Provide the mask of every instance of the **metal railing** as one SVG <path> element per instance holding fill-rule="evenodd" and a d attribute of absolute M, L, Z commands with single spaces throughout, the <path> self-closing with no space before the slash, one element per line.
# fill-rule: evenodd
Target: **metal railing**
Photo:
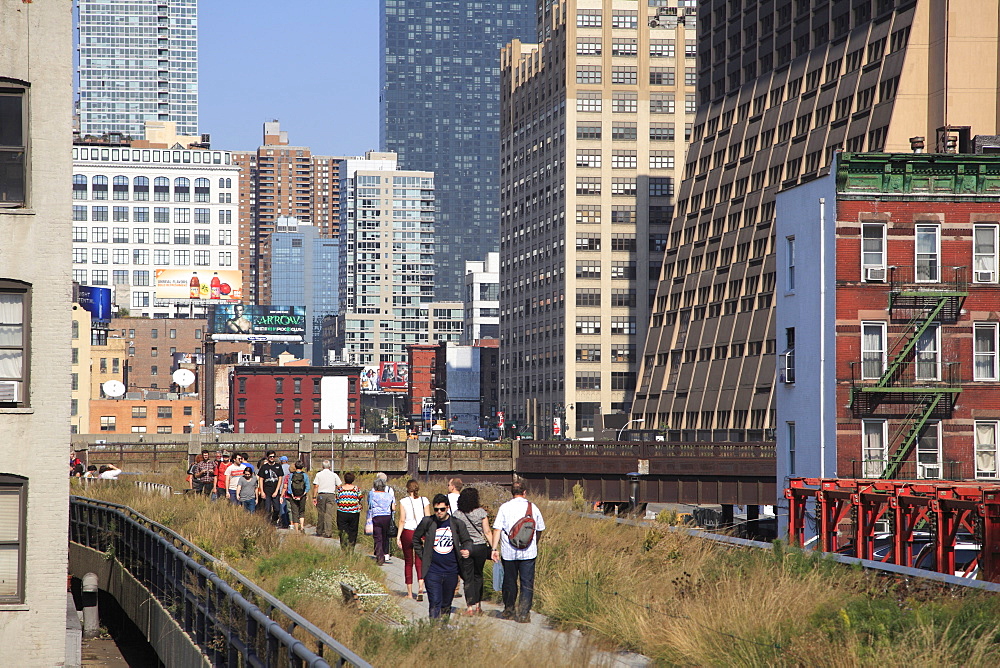
<path fill-rule="evenodd" d="M 903 461 L 893 478 L 899 480 L 916 480 L 925 479 L 929 481 L 959 481 L 968 479 L 963 468 L 962 462 L 954 461 L 945 461 L 934 464 L 921 464 L 912 460 Z M 888 466 L 890 459 L 871 459 L 857 460 L 851 460 L 851 477 L 861 479 L 879 479 Z"/>
<path fill-rule="evenodd" d="M 241 574 L 161 525 L 125 506 L 78 497 L 70 497 L 70 541 L 111 555 L 153 595 L 192 639 L 214 666 L 278 666 L 320 668 L 327 666 L 369 666 L 369 664 L 273 596 L 261 589 Z"/>
<path fill-rule="evenodd" d="M 888 267 L 890 290 L 894 292 L 913 290 L 930 292 L 953 291 L 964 292 L 968 290 L 968 275 L 966 266 L 947 266 L 929 263 L 918 266 L 892 266 Z"/>

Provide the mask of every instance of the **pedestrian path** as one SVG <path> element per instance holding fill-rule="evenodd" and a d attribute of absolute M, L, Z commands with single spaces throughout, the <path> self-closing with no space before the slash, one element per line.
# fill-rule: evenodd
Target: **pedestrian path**
<path fill-rule="evenodd" d="M 483 615 L 474 617 L 466 617 L 461 614 L 465 609 L 465 599 L 457 596 L 453 603 L 455 613 L 451 617 L 452 623 L 473 625 L 491 633 L 515 651 L 529 651 L 543 648 L 552 656 L 557 656 L 563 665 L 581 665 L 604 666 L 610 668 L 639 668 L 653 665 L 652 661 L 646 656 L 628 652 L 611 652 L 598 649 L 578 630 L 566 632 L 556 629 L 545 615 L 532 611 L 530 623 L 519 623 L 499 618 L 503 605 L 487 601 L 482 602 Z M 389 591 L 406 616 L 415 621 L 428 618 L 428 604 L 426 598 L 422 603 L 406 597 L 403 560 L 401 556 L 395 556 L 382 567 Z M 312 536 L 313 540 L 330 545 L 331 549 L 339 549 L 339 540 Z M 314 527 L 307 527 L 307 534 L 314 534 Z"/>

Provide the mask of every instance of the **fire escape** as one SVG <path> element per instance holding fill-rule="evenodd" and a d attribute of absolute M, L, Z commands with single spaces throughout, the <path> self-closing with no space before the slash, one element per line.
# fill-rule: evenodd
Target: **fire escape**
<path fill-rule="evenodd" d="M 925 333 L 932 332 L 935 324 L 956 323 L 969 291 L 964 267 L 923 266 L 915 268 L 889 267 L 888 309 L 890 322 L 905 322 L 902 335 L 887 348 L 884 371 L 878 379 L 866 379 L 863 372 L 859 378 L 852 363 L 851 409 L 855 418 L 877 418 L 898 420 L 898 425 L 888 439 L 888 458 L 879 476 L 883 479 L 896 479 L 903 464 L 908 460 L 928 422 L 950 418 L 961 387 L 959 363 L 940 364 L 944 352 L 935 343 L 934 354 L 931 359 L 921 359 L 920 343 Z"/>

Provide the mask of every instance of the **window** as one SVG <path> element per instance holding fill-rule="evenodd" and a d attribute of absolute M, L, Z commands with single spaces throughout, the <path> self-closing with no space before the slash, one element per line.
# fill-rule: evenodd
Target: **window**
<path fill-rule="evenodd" d="M 634 10 L 613 10 L 612 15 L 612 28 L 625 29 L 636 29 L 638 24 L 638 13 Z"/>
<path fill-rule="evenodd" d="M 997 350 L 998 332 L 998 323 L 976 323 L 974 327 L 974 380 L 998 380 Z"/>
<path fill-rule="evenodd" d="M 673 141 L 675 138 L 675 128 L 673 123 L 649 123 L 649 139 L 652 141 Z"/>
<path fill-rule="evenodd" d="M 862 280 L 882 282 L 886 281 L 886 226 L 882 224 L 862 224 Z"/>
<path fill-rule="evenodd" d="M 157 426 L 157 434 L 168 434 L 172 433 L 171 426 L 167 425 Z M 185 426 L 185 430 L 189 429 Z M 189 433 L 187 430 L 185 433 Z"/>
<path fill-rule="evenodd" d="M 941 479 L 941 460 L 940 423 L 928 423 L 918 438 L 916 447 L 917 479 Z"/>
<path fill-rule="evenodd" d="M 97 200 L 108 200 L 108 180 L 106 176 L 98 175 L 91 178 L 92 188 L 92 199 Z"/>
<path fill-rule="evenodd" d="M 302 414 L 302 399 L 296 397 L 293 401 L 293 414 Z"/>
<path fill-rule="evenodd" d="M 577 55 L 600 55 L 602 51 L 602 40 L 598 37 L 582 37 L 577 39 L 576 51 Z"/>
<path fill-rule="evenodd" d="M 675 98 L 673 93 L 650 93 L 650 114 L 671 114 L 675 112 Z"/>
<path fill-rule="evenodd" d="M 576 347 L 576 362 L 600 362 L 601 356 L 601 349 L 599 345 L 584 345 Z"/>
<path fill-rule="evenodd" d="M 602 25 L 602 13 L 600 9 L 579 9 L 577 15 L 577 28 L 600 28 Z"/>
<path fill-rule="evenodd" d="M 185 202 L 190 201 L 190 180 L 183 177 L 174 179 L 174 201 L 179 202 Z"/>
<path fill-rule="evenodd" d="M 974 246 L 974 273 L 973 278 L 975 283 L 993 283 L 997 281 L 997 242 L 998 226 L 993 224 L 985 225 L 976 224 L 974 228 L 973 242 Z"/>
<path fill-rule="evenodd" d="M 170 179 L 161 176 L 157 176 L 153 181 L 153 200 L 157 202 L 170 202 Z"/>
<path fill-rule="evenodd" d="M 862 423 L 863 430 L 862 435 L 862 476 L 866 478 L 879 478 L 884 471 L 887 463 L 886 442 L 886 421 L 867 420 Z"/>
<path fill-rule="evenodd" d="M 575 325 L 577 334 L 600 334 L 601 330 L 601 320 L 600 316 L 577 316 Z"/>
<path fill-rule="evenodd" d="M 579 122 L 577 125 L 577 140 L 597 139 L 601 139 L 602 135 L 601 121 L 595 121 L 593 122 Z"/>
<path fill-rule="evenodd" d="M 578 91 L 577 96 L 577 112 L 602 112 L 602 93 L 595 91 Z"/>
<path fill-rule="evenodd" d="M 637 138 L 637 124 L 634 122 L 612 122 L 612 139 L 615 141 L 635 141 Z"/>
<path fill-rule="evenodd" d="M 591 260 L 578 260 L 576 264 L 576 277 L 582 279 L 599 279 L 601 272 L 601 265 L 600 260 Z"/>
<path fill-rule="evenodd" d="M 79 174 L 73 174 L 72 199 L 78 199 L 83 200 L 87 199 L 88 181 L 87 177 Z"/>
<path fill-rule="evenodd" d="M 27 478 L 3 473 L 0 477 L 0 603 L 20 603 L 24 601 L 24 584 L 26 543 L 25 532 L 26 528 Z M 0 100 L 1 108 L 4 100 Z"/>
<path fill-rule="evenodd" d="M 938 282 L 940 278 L 940 225 L 917 224 L 915 228 L 915 277 L 917 282 Z"/>
<path fill-rule="evenodd" d="M 275 433 L 282 433 L 283 431 L 283 425 L 284 421 L 282 420 L 275 420 Z"/>
<path fill-rule="evenodd" d="M 599 390 L 601 387 L 601 379 L 599 371 L 583 371 L 577 372 L 576 379 L 576 389 L 581 390 Z"/>
<path fill-rule="evenodd" d="M 578 65 L 576 73 L 576 82 L 579 84 L 598 84 L 602 83 L 601 65 Z"/>
<path fill-rule="evenodd" d="M 781 359 L 782 363 L 779 370 L 780 374 L 780 380 L 787 384 L 795 384 L 795 328 L 786 328 L 786 347 Z"/>
<path fill-rule="evenodd" d="M 293 393 L 298 394 L 302 392 L 302 378 L 293 378 Z"/>
<path fill-rule="evenodd" d="M 940 342 L 940 326 L 932 323 L 920 336 L 915 347 L 916 373 L 916 379 L 930 381 L 939 380 L 941 375 Z"/>
<path fill-rule="evenodd" d="M 787 284 L 786 288 L 789 293 L 795 291 L 795 236 L 786 237 L 786 268 Z"/>
<path fill-rule="evenodd" d="M 27 327 L 30 321 L 28 315 L 28 293 L 27 284 L 11 281 L 0 282 L 0 405 L 17 406 L 26 406 L 28 401 L 27 383 L 29 366 L 28 361 L 28 351 L 29 335 Z"/>
<path fill-rule="evenodd" d="M 627 92 L 614 92 L 612 99 L 612 111 L 615 113 L 636 113 L 638 109 L 638 102 L 637 93 Z"/>
<path fill-rule="evenodd" d="M 997 479 L 997 469 L 998 445 L 997 432 L 998 423 L 994 421 L 976 421 L 975 426 L 975 454 L 976 478 Z"/>
<path fill-rule="evenodd" d="M 100 421 L 100 431 L 110 431 L 112 432 L 116 430 L 116 416 L 101 416 Z"/>
<path fill-rule="evenodd" d="M 278 398 L 274 400 L 275 402 L 275 408 L 274 410 L 275 414 L 279 415 L 283 414 L 283 407 L 284 399 Z"/>
<path fill-rule="evenodd" d="M 601 151 L 598 149 L 578 149 L 576 155 L 576 167 L 592 167 L 597 168 L 601 167 Z"/>
<path fill-rule="evenodd" d="M 649 165 L 650 169 L 673 169 L 675 164 L 673 151 L 662 151 L 654 150 L 649 152 Z"/>
<path fill-rule="evenodd" d="M 133 179 L 133 199 L 137 201 L 149 201 L 149 181 L 147 177 L 140 176 Z"/>
<path fill-rule="evenodd" d="M 275 378 L 275 392 L 281 394 L 279 393 L 283 393 L 284 379 L 282 378 Z"/>
<path fill-rule="evenodd" d="M 630 335 L 636 333 L 636 324 L 634 316 L 613 316 L 611 319 L 611 334 L 623 334 Z"/>
<path fill-rule="evenodd" d="M 637 68 L 633 66 L 616 66 L 612 68 L 612 83 L 619 85 L 633 85 L 637 84 Z"/>
<path fill-rule="evenodd" d="M 126 176 L 114 176 L 112 184 L 113 186 L 113 200 L 129 200 L 129 180 Z"/>
<path fill-rule="evenodd" d="M 796 443 L 795 422 L 786 422 L 787 432 L 787 440 L 788 446 L 787 450 L 788 456 L 788 474 L 794 477 L 796 469 Z"/>
<path fill-rule="evenodd" d="M 237 398 L 238 410 L 238 414 L 247 414 L 246 408 L 247 398 Z"/>
<path fill-rule="evenodd" d="M 885 369 L 886 335 L 886 325 L 882 322 L 863 322 L 862 327 L 862 352 L 861 367 L 862 379 L 880 379 Z"/>
<path fill-rule="evenodd" d="M 132 418 L 143 419 L 147 417 L 147 406 L 132 406 Z"/>
<path fill-rule="evenodd" d="M 650 197 L 657 197 L 672 196 L 674 193 L 674 186 L 673 179 L 669 177 L 649 177 L 649 193 Z"/>
<path fill-rule="evenodd" d="M 675 85 L 675 73 L 673 67 L 649 67 L 649 81 L 651 85 Z"/>
<path fill-rule="evenodd" d="M 157 417 L 163 419 L 172 418 L 172 406 L 164 406 L 160 405 L 162 406 L 157 406 Z"/>

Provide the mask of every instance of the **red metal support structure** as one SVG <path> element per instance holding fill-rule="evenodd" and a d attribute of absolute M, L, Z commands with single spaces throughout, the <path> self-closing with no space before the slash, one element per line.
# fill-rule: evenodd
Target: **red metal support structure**
<path fill-rule="evenodd" d="M 981 542 L 980 555 L 966 567 L 966 575 L 979 566 L 979 579 L 1000 583 L 1000 483 L 960 482 L 950 481 L 792 478 L 784 493 L 789 502 L 789 538 L 791 543 L 801 546 L 805 540 L 806 505 L 815 500 L 820 550 L 835 551 L 838 547 L 839 527 L 854 509 L 853 525 L 856 553 L 860 558 L 871 559 L 874 551 L 874 531 L 877 521 L 888 521 L 894 532 L 893 548 L 883 561 L 906 566 L 913 566 L 913 535 L 915 529 L 930 531 L 934 544 L 934 570 L 948 574 L 956 574 L 955 547 L 960 535 L 970 534 Z"/>

